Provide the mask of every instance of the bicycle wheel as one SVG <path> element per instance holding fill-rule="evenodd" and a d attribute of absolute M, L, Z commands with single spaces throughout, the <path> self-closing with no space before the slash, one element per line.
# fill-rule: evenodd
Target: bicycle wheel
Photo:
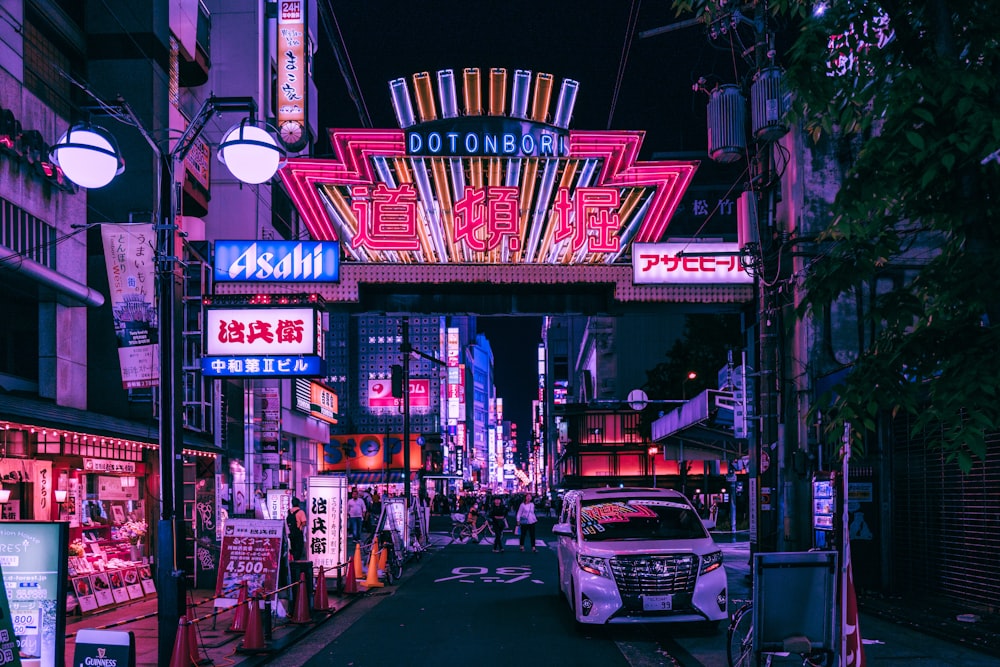
<path fill-rule="evenodd" d="M 727 657 L 730 667 L 756 667 L 753 652 L 753 623 L 752 602 L 748 602 L 738 609 L 734 614 L 727 631 Z M 767 667 L 771 664 L 771 656 L 764 653 L 761 657 L 760 665 Z"/>
<path fill-rule="evenodd" d="M 401 579 L 404 566 L 402 554 L 396 551 L 393 546 L 389 545 L 389 554 L 387 560 L 387 570 L 391 570 L 392 576 L 397 580 Z"/>
<path fill-rule="evenodd" d="M 466 525 L 458 524 L 454 526 L 452 533 L 452 541 L 464 542 L 468 540 L 471 535 L 471 533 Z"/>

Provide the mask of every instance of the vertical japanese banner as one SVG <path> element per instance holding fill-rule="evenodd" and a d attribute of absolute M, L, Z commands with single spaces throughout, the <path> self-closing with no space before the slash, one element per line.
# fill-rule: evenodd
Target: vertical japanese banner
<path fill-rule="evenodd" d="M 246 582 L 248 597 L 262 596 L 272 592 L 277 588 L 278 572 L 285 523 L 279 520 L 229 519 L 225 524 L 216 588 L 216 595 L 229 601 L 218 606 L 230 606 L 237 599 L 241 585 Z"/>
<path fill-rule="evenodd" d="M 282 142 L 290 151 L 298 151 L 305 147 L 307 140 L 305 132 L 306 58 L 305 50 L 306 44 L 305 16 L 306 4 L 305 0 L 283 0 L 279 3 L 277 49 L 278 76 L 277 87 L 277 125 Z"/>
<path fill-rule="evenodd" d="M 109 284 L 110 300 L 118 345 L 123 387 L 127 389 L 156 386 L 159 379 L 158 318 L 154 303 L 154 248 L 155 236 L 152 224 L 105 224 L 101 226 Z"/>
<path fill-rule="evenodd" d="M 347 562 L 346 521 L 346 508 L 348 481 L 346 473 L 310 477 L 308 487 L 308 522 L 305 534 L 307 554 L 315 569 L 323 567 L 328 577 L 336 577 L 339 566 Z"/>

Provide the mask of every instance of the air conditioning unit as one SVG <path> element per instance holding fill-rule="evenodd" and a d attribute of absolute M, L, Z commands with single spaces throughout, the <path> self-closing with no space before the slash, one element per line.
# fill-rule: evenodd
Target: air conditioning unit
<path fill-rule="evenodd" d="M 731 163 L 740 159 L 746 148 L 746 101 L 738 86 L 730 84 L 718 87 L 710 93 L 707 110 L 708 124 L 708 152 L 711 159 L 721 163 Z"/>

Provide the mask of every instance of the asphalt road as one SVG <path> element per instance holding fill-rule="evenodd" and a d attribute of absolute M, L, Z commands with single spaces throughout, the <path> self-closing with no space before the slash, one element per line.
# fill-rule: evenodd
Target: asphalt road
<path fill-rule="evenodd" d="M 648 624 L 605 627 L 575 626 L 567 602 L 557 591 L 556 562 L 551 532 L 552 519 L 543 519 L 539 531 L 539 553 L 520 553 L 515 537 L 508 534 L 505 554 L 493 553 L 489 541 L 478 544 L 451 544 L 445 533 L 447 517 L 432 518 L 432 552 L 419 562 L 408 563 L 402 581 L 366 594 L 267 664 L 285 667 L 308 665 L 360 667 L 466 665 L 480 666 L 534 664 L 616 667 L 726 667 L 726 627 L 713 632 L 688 624 Z M 918 667 L 984 667 L 998 665 L 997 659 L 960 645 L 935 639 L 910 628 L 864 616 L 861 624 L 868 666 L 883 665 Z M 716 535 L 724 552 L 729 585 L 731 611 L 749 597 L 749 544 Z M 773 667 L 802 664 L 796 656 L 775 657 Z"/>

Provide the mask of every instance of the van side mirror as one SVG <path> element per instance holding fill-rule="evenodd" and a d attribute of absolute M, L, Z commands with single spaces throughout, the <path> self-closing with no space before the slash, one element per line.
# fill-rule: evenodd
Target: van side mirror
<path fill-rule="evenodd" d="M 562 536 L 573 537 L 573 531 L 570 523 L 555 523 L 552 529 L 553 534 Z"/>

